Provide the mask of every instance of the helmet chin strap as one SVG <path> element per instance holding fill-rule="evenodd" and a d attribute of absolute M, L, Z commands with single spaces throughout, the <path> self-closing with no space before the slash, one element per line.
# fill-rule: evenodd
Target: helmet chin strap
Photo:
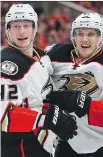
<path fill-rule="evenodd" d="M 75 38 L 72 38 L 72 42 L 75 49 L 75 52 L 78 57 L 79 57 L 78 51 L 75 44 L 74 39 Z"/>
<path fill-rule="evenodd" d="M 30 47 L 34 40 L 35 34 L 36 36 L 36 31 L 34 31 L 34 33 L 30 42 L 29 45 L 23 48 L 21 47 L 19 47 L 13 44 L 12 39 L 11 41 L 12 37 L 9 30 L 8 29 L 7 35 L 7 39 L 6 40 L 10 46 L 11 46 L 19 50 L 26 50 Z M 11 37 L 11 40 L 10 38 Z"/>

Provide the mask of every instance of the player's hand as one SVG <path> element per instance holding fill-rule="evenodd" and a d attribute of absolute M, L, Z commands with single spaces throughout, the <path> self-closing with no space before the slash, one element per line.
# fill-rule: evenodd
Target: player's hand
<path fill-rule="evenodd" d="M 47 99 L 43 101 L 46 102 L 50 103 L 55 104 L 60 107 L 60 108 L 69 112 L 69 113 L 71 112 L 75 112 L 79 118 L 80 117 L 81 117 L 87 114 L 89 110 L 89 107 L 91 103 L 91 97 L 84 91 L 80 92 L 82 91 L 64 90 L 66 91 L 55 91 L 51 92 L 48 96 L 47 94 Z"/>
<path fill-rule="evenodd" d="M 68 113 L 68 112 L 61 110 L 58 106 L 46 103 L 47 104 L 44 104 L 42 113 L 45 115 L 46 115 L 45 121 L 44 122 L 44 126 L 43 126 L 47 131 L 48 129 L 52 131 L 63 140 L 67 141 L 69 138 L 73 138 L 76 134 L 77 136 L 77 131 L 76 118 Z"/>

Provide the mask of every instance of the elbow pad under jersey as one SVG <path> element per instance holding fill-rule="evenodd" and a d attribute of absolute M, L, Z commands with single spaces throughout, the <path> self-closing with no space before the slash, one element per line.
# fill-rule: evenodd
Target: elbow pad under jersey
<path fill-rule="evenodd" d="M 30 132 L 33 128 L 34 130 L 37 125 L 38 125 L 39 121 L 40 120 L 42 115 L 38 112 L 27 108 L 17 107 L 13 107 L 11 110 L 10 108 L 8 112 L 7 112 L 5 117 L 7 117 L 2 120 L 2 131 L 13 132 Z M 7 130 L 4 130 L 5 121 L 8 120 L 8 123 L 5 123 L 9 126 L 7 126 Z"/>
<path fill-rule="evenodd" d="M 103 101 L 92 101 L 90 105 L 89 111 L 88 115 L 89 125 L 95 125 L 93 126 L 103 127 Z"/>

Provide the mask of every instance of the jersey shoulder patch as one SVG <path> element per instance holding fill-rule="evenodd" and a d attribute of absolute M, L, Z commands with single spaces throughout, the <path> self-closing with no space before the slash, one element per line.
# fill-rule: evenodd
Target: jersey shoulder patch
<path fill-rule="evenodd" d="M 8 75 L 16 75 L 18 72 L 18 65 L 12 61 L 8 60 L 6 60 L 2 62 L 1 65 L 1 72 Z"/>
<path fill-rule="evenodd" d="M 2 49 L 1 52 L 1 66 L 0 64 L 1 70 L 1 75 L 2 77 L 14 80 L 21 79 L 29 69 L 30 68 L 30 64 L 33 64 L 29 62 L 26 62 L 26 58 L 28 58 L 17 50 L 13 49 L 7 47 L 7 48 Z"/>

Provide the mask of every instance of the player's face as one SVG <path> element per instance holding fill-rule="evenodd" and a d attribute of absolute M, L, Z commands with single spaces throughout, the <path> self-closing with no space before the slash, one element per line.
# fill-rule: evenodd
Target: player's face
<path fill-rule="evenodd" d="M 81 57 L 85 59 L 86 58 L 90 57 L 97 47 L 97 45 L 98 45 L 100 41 L 100 37 L 95 29 L 92 29 L 85 28 L 81 29 L 78 29 L 75 34 L 74 40 L 79 54 Z"/>
<path fill-rule="evenodd" d="M 10 22 L 10 40 L 17 46 L 23 48 L 27 47 L 29 45 L 32 38 L 33 37 L 34 29 L 32 25 L 32 22 L 31 21 L 23 20 L 24 21 L 17 20 L 19 21 L 14 21 Z"/>

